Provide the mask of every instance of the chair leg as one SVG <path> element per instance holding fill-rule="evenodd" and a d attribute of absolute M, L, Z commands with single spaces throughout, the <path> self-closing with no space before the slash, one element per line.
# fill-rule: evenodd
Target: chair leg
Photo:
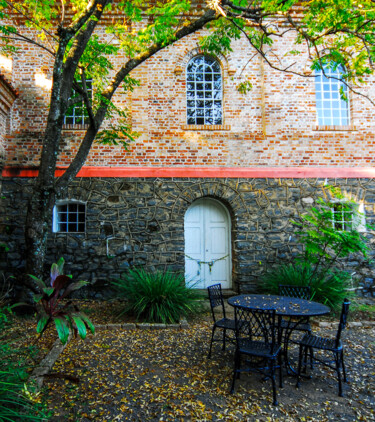
<path fill-rule="evenodd" d="M 222 350 L 225 351 L 226 343 L 226 328 L 224 328 L 223 331 L 223 345 Z"/>
<path fill-rule="evenodd" d="M 283 388 L 283 382 L 282 365 L 282 360 L 281 351 L 278 356 L 279 372 L 279 384 L 280 388 Z"/>
<path fill-rule="evenodd" d="M 341 361 L 340 356 L 341 358 L 341 353 L 335 353 L 336 369 L 338 380 L 339 394 L 337 394 L 341 397 L 343 397 L 342 386 L 341 374 L 341 370 L 340 365 L 341 367 Z"/>
<path fill-rule="evenodd" d="M 237 372 L 239 368 L 239 361 L 240 357 L 236 350 L 234 358 L 234 367 L 232 383 L 231 387 L 230 392 L 232 395 L 234 393 L 235 381 L 237 377 Z"/>
<path fill-rule="evenodd" d="M 300 380 L 302 365 L 302 358 L 304 353 L 302 344 L 300 344 L 299 351 L 298 369 L 297 378 L 296 387 L 297 389 L 300 385 Z"/>
<path fill-rule="evenodd" d="M 211 357 L 212 345 L 214 337 L 215 329 L 216 329 L 216 325 L 214 325 L 212 331 L 210 346 L 208 356 L 209 359 Z"/>
<path fill-rule="evenodd" d="M 276 406 L 278 405 L 276 388 L 275 371 L 275 363 L 273 359 L 270 363 L 271 367 L 271 375 L 273 394 L 273 405 Z"/>
<path fill-rule="evenodd" d="M 341 362 L 343 370 L 344 382 L 347 382 L 346 369 L 345 370 L 344 358 L 344 354 L 342 349 L 341 354 Z"/>

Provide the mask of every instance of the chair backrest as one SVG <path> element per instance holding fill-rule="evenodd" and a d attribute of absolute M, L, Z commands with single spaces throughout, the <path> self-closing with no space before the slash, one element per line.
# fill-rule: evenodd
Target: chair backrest
<path fill-rule="evenodd" d="M 226 315 L 222 293 L 221 284 L 219 283 L 207 287 L 208 294 L 213 320 L 216 321 L 215 308 L 219 306 L 221 307 L 222 314 L 225 319 Z"/>
<path fill-rule="evenodd" d="M 304 299 L 309 300 L 311 299 L 311 291 L 310 286 L 285 285 L 279 285 L 279 289 L 278 291 L 280 296 L 285 296 Z"/>
<path fill-rule="evenodd" d="M 347 322 L 347 317 L 349 310 L 349 309 L 351 302 L 347 300 L 349 299 L 344 299 L 344 301 L 342 305 L 342 307 L 338 329 L 336 336 L 336 347 L 338 347 L 341 338 L 341 334 L 344 329 L 345 329 Z"/>
<path fill-rule="evenodd" d="M 239 340 L 246 338 L 255 341 L 261 341 L 270 346 L 272 351 L 273 351 L 276 344 L 277 329 L 277 325 L 275 322 L 275 317 L 276 313 L 275 309 L 260 309 L 237 306 L 235 308 L 235 332 L 237 344 L 239 346 Z"/>

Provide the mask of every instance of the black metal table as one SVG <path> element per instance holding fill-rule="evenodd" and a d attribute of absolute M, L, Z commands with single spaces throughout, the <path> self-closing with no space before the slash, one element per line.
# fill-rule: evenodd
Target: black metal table
<path fill-rule="evenodd" d="M 285 362 L 288 372 L 296 373 L 290 363 L 288 353 L 289 343 L 292 333 L 299 324 L 307 323 L 309 318 L 315 316 L 327 315 L 330 311 L 329 307 L 320 303 L 298 298 L 272 295 L 252 294 L 244 294 L 242 295 L 234 296 L 228 299 L 228 304 L 234 307 L 245 307 L 259 309 L 275 309 L 277 315 L 279 320 L 279 327 L 282 317 L 288 322 L 287 327 L 283 331 L 283 347 Z"/>

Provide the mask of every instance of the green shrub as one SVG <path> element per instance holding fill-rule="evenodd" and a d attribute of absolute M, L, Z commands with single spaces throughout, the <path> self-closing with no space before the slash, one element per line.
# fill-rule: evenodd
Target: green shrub
<path fill-rule="evenodd" d="M 28 367 L 27 360 L 32 355 L 33 347 L 15 348 L 13 344 L 9 343 L 7 331 L 11 326 L 12 322 L 11 315 L 9 308 L 0 308 L 0 324 L 1 328 L 0 335 L 0 421 L 48 421 L 48 415 L 43 404 L 39 403 L 39 399 L 37 395 L 30 392 L 27 387 L 26 383 L 28 376 Z"/>
<path fill-rule="evenodd" d="M 343 259 L 355 254 L 357 258 L 366 258 L 369 249 L 366 236 L 359 231 L 360 214 L 355 203 L 344 196 L 339 189 L 331 186 L 326 186 L 323 191 L 325 198 L 318 198 L 315 207 L 311 207 L 309 212 L 300 216 L 300 222 L 292 221 L 298 228 L 297 234 L 303 247 L 303 252 L 291 263 L 281 265 L 268 271 L 262 278 L 260 282 L 262 289 L 270 293 L 277 293 L 279 284 L 300 285 L 310 286 L 313 300 L 326 304 L 334 310 L 338 309 L 345 298 L 353 295 L 348 289 L 351 283 L 351 277 L 349 273 L 342 270 Z M 341 219 L 337 220 L 332 209 L 338 206 L 344 217 L 345 224 Z M 370 225 L 366 227 L 373 229 Z"/>
<path fill-rule="evenodd" d="M 120 279 L 112 282 L 120 297 L 126 299 L 123 312 L 122 313 L 130 312 L 134 314 L 138 320 L 144 320 L 148 322 L 161 323 L 175 323 L 179 321 L 181 317 L 185 317 L 201 310 L 201 304 L 200 300 L 202 296 L 199 292 L 186 286 L 184 275 L 158 271 L 154 272 L 149 272 L 141 268 L 128 270 Z"/>
<path fill-rule="evenodd" d="M 325 304 L 333 310 L 338 310 L 342 304 L 343 300 L 353 295 L 353 293 L 347 290 L 350 285 L 351 279 L 350 275 L 346 272 L 338 270 L 333 270 L 329 272 L 316 272 L 314 264 L 308 263 L 298 263 L 294 264 L 290 263 L 281 265 L 271 269 L 263 276 L 260 282 L 260 288 L 265 292 L 271 294 L 277 294 L 279 284 L 283 284 L 301 286 L 310 286 L 312 298 L 312 300 Z"/>

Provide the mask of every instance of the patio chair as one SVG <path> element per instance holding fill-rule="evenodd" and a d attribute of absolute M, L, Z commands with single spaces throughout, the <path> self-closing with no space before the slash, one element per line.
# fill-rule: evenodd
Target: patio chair
<path fill-rule="evenodd" d="M 209 286 L 207 289 L 210 303 L 211 311 L 214 323 L 213 325 L 210 346 L 208 357 L 209 358 L 211 357 L 212 345 L 213 341 L 223 341 L 223 350 L 225 350 L 226 344 L 226 340 L 229 340 L 230 342 L 234 342 L 234 338 L 227 335 L 227 329 L 234 333 L 235 327 L 235 323 L 234 319 L 230 319 L 226 317 L 226 313 L 224 304 L 224 300 L 222 294 L 221 284 L 220 283 Z M 221 340 L 214 339 L 214 336 L 216 328 L 223 329 L 223 336 Z M 216 308 L 220 308 L 219 318 L 215 310 Z"/>
<path fill-rule="evenodd" d="M 298 298 L 307 300 L 311 300 L 311 291 L 310 286 L 281 285 L 278 286 L 278 292 L 280 296 L 284 296 Z M 293 330 L 298 331 L 303 331 L 311 333 L 311 327 L 308 318 L 305 323 L 301 323 L 293 327 Z M 290 321 L 285 319 L 281 319 L 280 326 L 281 330 L 290 329 Z"/>
<path fill-rule="evenodd" d="M 264 375 L 266 380 L 271 377 L 273 393 L 273 404 L 278 405 L 277 396 L 275 374 L 275 369 L 279 367 L 279 379 L 280 387 L 283 387 L 281 353 L 281 346 L 277 342 L 277 324 L 275 324 L 275 319 L 276 311 L 273 309 L 261 309 L 249 308 L 245 306 L 235 306 L 236 344 L 233 379 L 230 392 L 234 393 L 235 381 L 239 377 L 241 372 L 257 372 Z M 241 359 L 244 354 L 246 356 L 244 368 L 242 365 Z"/>
<path fill-rule="evenodd" d="M 342 306 L 340 320 L 335 338 L 329 338 L 313 335 L 306 333 L 300 341 L 298 371 L 297 382 L 296 387 L 299 387 L 300 383 L 301 370 L 303 365 L 307 368 L 307 354 L 310 353 L 310 359 L 312 359 L 316 362 L 320 363 L 336 371 L 337 372 L 339 395 L 341 397 L 343 396 L 342 389 L 341 368 L 343 373 L 344 382 L 347 382 L 344 360 L 343 345 L 341 341 L 341 334 L 344 329 L 345 330 L 350 303 L 347 299 L 345 299 Z M 311 351 L 314 349 L 333 353 L 334 357 L 334 360 L 325 359 L 316 356 L 316 352 L 312 355 Z"/>

